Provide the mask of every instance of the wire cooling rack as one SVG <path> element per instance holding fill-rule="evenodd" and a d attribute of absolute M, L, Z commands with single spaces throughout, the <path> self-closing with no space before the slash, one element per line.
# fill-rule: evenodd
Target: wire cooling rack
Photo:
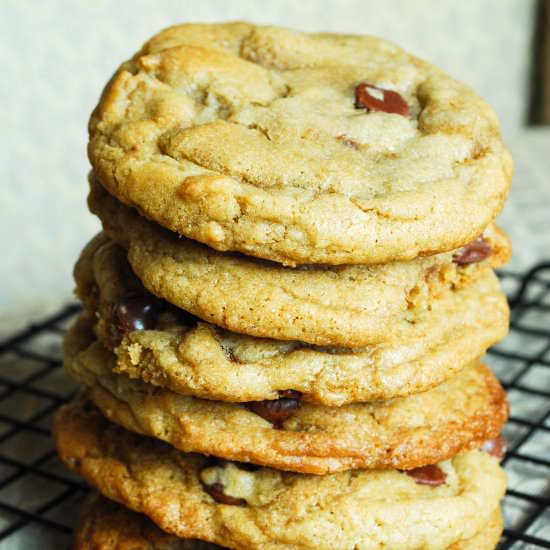
<path fill-rule="evenodd" d="M 79 310 L 79 305 L 69 305 L 55 315 L 31 326 L 0 343 L 0 550 L 57 550 L 70 547 L 72 527 L 86 489 L 83 483 L 64 468 L 55 455 L 50 436 L 51 421 L 54 411 L 74 393 L 77 385 L 64 376 L 61 368 L 62 340 L 66 327 Z M 525 274 L 501 273 L 502 282 L 512 307 L 511 332 L 507 339 L 490 351 L 488 360 L 508 391 L 511 408 L 511 417 L 504 431 L 509 447 L 504 463 L 509 476 L 509 488 L 503 507 L 507 525 L 498 550 L 531 550 L 550 547 L 550 263 L 542 264 Z"/>

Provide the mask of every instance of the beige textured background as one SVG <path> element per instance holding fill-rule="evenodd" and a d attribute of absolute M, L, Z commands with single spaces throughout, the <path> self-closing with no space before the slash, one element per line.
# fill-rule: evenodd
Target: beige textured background
<path fill-rule="evenodd" d="M 71 267 L 82 245 L 100 227 L 85 209 L 87 161 L 85 151 L 87 118 L 106 80 L 121 60 L 129 56 L 147 37 L 164 26 L 185 21 L 213 21 L 242 19 L 312 30 L 367 33 L 383 36 L 434 62 L 472 86 L 493 104 L 501 119 L 505 138 L 511 147 L 518 164 L 514 192 L 502 222 L 515 239 L 516 251 L 513 267 L 526 268 L 544 255 L 549 234 L 550 192 L 548 184 L 550 140 L 548 130 L 526 131 L 521 127 L 525 112 L 534 1 L 530 0 L 376 0 L 300 0 L 259 1 L 247 0 L 158 0 L 154 1 L 74 0 L 0 0 L 0 165 L 2 185 L 0 208 L 1 254 L 0 321 L 7 330 L 31 316 L 42 314 L 71 299 Z"/>

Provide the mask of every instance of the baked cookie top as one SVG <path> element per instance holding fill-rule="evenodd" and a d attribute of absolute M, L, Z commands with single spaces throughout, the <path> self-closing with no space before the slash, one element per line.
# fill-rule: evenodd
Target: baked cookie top
<path fill-rule="evenodd" d="M 79 523 L 75 531 L 74 550 L 220 550 L 219 546 L 201 541 L 177 538 L 162 531 L 144 515 L 133 512 L 114 502 L 109 500 L 97 493 L 93 493 L 86 500 L 81 511 Z M 448 550 L 494 550 L 502 531 L 502 518 L 500 512 L 496 510 L 488 523 L 480 532 L 470 539 L 453 544 Z"/>
<path fill-rule="evenodd" d="M 483 354 L 488 347 L 505 336 L 508 326 L 508 304 L 492 271 L 464 288 L 446 292 L 431 304 L 430 311 L 416 320 L 411 338 L 397 342 L 367 346 L 362 348 L 322 347 L 309 344 L 252 337 L 228 331 L 204 322 L 150 294 L 131 270 L 124 250 L 101 233 L 85 247 L 75 269 L 76 293 L 94 320 L 94 331 L 100 341 L 117 355 L 116 371 L 180 393 L 208 399 L 237 402 L 276 399 L 286 390 L 298 390 L 302 395 L 302 400 L 331 405 L 380 400 L 421 392 L 441 383 Z"/>
<path fill-rule="evenodd" d="M 169 28 L 150 39 L 132 59 L 122 64 L 108 84 L 90 120 L 89 157 L 99 179 L 113 195 L 169 229 L 220 250 L 231 250 L 291 265 L 303 263 L 381 263 L 455 249 L 476 238 L 501 210 L 511 181 L 512 161 L 502 142 L 495 113 L 470 88 L 388 42 L 369 36 L 300 33 L 280 28 L 256 26 L 244 22 L 206 25 L 185 24 Z"/>
<path fill-rule="evenodd" d="M 92 337 L 90 320 L 83 316 L 68 333 L 65 345 L 65 368 L 69 374 L 87 387 L 91 399 L 110 420 L 132 431 L 163 440 L 184 452 L 195 452 L 292 471 L 321 474 L 355 468 L 389 468 L 410 469 L 444 460 L 465 449 L 478 448 L 486 441 L 497 437 L 507 417 L 507 401 L 501 386 L 488 368 L 482 365 L 473 365 L 464 369 L 449 381 L 427 392 L 388 401 L 331 407 L 302 403 L 298 392 L 286 392 L 277 400 L 242 403 L 229 403 L 184 396 L 113 372 L 116 358 Z"/>
<path fill-rule="evenodd" d="M 509 241 L 495 226 L 485 229 L 485 240 L 477 240 L 462 249 L 427 257 L 375 266 L 352 265 L 340 266 L 321 266 L 311 265 L 292 268 L 238 254 L 219 252 L 170 232 L 147 220 L 108 195 L 99 185 L 93 183 L 89 201 L 90 209 L 99 216 L 107 234 L 128 250 L 128 258 L 133 270 L 149 291 L 206 321 L 235 332 L 281 340 L 301 341 L 319 345 L 358 347 L 370 344 L 407 339 L 415 331 L 414 323 L 429 312 L 430 306 L 445 289 L 459 289 L 508 259 L 510 249 Z"/>
<path fill-rule="evenodd" d="M 54 422 L 54 433 L 58 452 L 64 463 L 107 497 L 148 516 L 163 530 L 183 538 L 197 538 L 235 549 L 307 549 L 326 550 L 353 548 L 364 550 L 399 548 L 403 550 L 415 549 L 442 550 L 481 531 L 496 511 L 506 485 L 505 475 L 494 457 L 476 450 L 461 454 L 450 460 L 420 471 L 406 473 L 395 470 L 354 470 L 323 476 L 289 473 L 266 468 L 252 470 L 236 463 L 218 462 L 200 455 L 184 454 L 159 441 L 132 434 L 109 423 L 85 401 L 77 401 L 60 409 Z"/>

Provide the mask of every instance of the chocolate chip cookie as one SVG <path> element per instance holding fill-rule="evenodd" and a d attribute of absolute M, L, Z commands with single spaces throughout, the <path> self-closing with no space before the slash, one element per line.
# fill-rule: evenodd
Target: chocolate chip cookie
<path fill-rule="evenodd" d="M 84 398 L 64 407 L 57 413 L 54 428 L 57 449 L 64 463 L 107 497 L 148 516 L 163 530 L 183 538 L 196 538 L 236 549 L 302 549 L 332 550 L 336 548 L 360 548 L 366 550 L 385 548 L 415 549 L 424 547 L 433 549 L 462 548 L 460 544 L 492 525 L 505 489 L 506 478 L 496 459 L 483 451 L 473 450 L 433 466 L 432 483 L 426 483 L 426 477 L 394 470 L 354 470 L 319 477 L 278 471 L 267 468 L 252 469 L 246 465 L 216 461 L 200 455 L 182 453 L 159 441 L 132 434 L 106 421 Z M 492 544 L 499 528 L 492 527 Z"/>
<path fill-rule="evenodd" d="M 307 263 L 339 264 L 388 262 L 455 249 L 475 239 L 501 210 L 510 185 L 512 161 L 500 137 L 498 122 L 492 109 L 468 87 L 386 41 L 367 36 L 303 33 L 242 23 L 225 23 L 216 25 L 182 25 L 169 28 L 150 39 L 133 58 L 123 64 L 107 85 L 90 121 L 89 157 L 99 180 L 116 197 L 165 227 L 219 250 L 230 250 L 291 265 Z"/>
<path fill-rule="evenodd" d="M 410 469 L 447 459 L 464 449 L 479 447 L 485 440 L 495 438 L 499 433 L 507 415 L 507 402 L 501 386 L 488 368 L 480 364 L 467 367 L 449 381 L 426 392 L 388 401 L 366 404 L 358 403 L 335 408 L 316 405 L 301 401 L 299 391 L 282 392 L 279 399 L 239 403 L 204 400 L 178 394 L 113 372 L 116 357 L 93 338 L 90 321 L 84 316 L 70 329 L 65 342 L 65 367 L 68 373 L 87 387 L 91 399 L 110 420 L 132 431 L 163 440 L 186 452 L 195 452 L 292 471 L 321 474 L 355 468 L 389 468 Z"/>
<path fill-rule="evenodd" d="M 429 317 L 429 311 L 435 301 L 447 291 L 453 291 L 469 285 L 506 260 L 510 252 L 509 241 L 502 232 L 493 227 L 485 229 L 486 249 L 481 249 L 477 241 L 467 248 L 428 257 L 376 266 L 306 266 L 290 268 L 240 255 L 218 252 L 162 229 L 121 204 L 94 185 L 90 198 L 91 210 L 99 215 L 109 236 L 127 249 L 130 265 L 148 291 L 204 320 L 234 332 L 280 340 L 295 340 L 323 346 L 359 347 L 371 344 L 409 340 L 418 336 L 416 324 Z"/>
<path fill-rule="evenodd" d="M 73 550 L 221 550 L 219 546 L 202 541 L 187 539 L 180 539 L 161 530 L 145 516 L 131 511 L 118 504 L 103 497 L 97 493 L 92 493 L 85 501 L 80 513 L 79 522 L 75 530 Z"/>
<path fill-rule="evenodd" d="M 81 511 L 80 520 L 75 533 L 75 539 L 74 550 L 220 550 L 220 546 L 200 541 L 187 539 L 180 539 L 161 530 L 145 516 L 131 511 L 118 504 L 103 497 L 97 493 L 93 493 L 86 501 Z M 502 531 L 502 518 L 498 509 L 484 528 L 472 538 L 452 544 L 447 550 L 494 550 Z"/>
<path fill-rule="evenodd" d="M 85 248 L 75 268 L 78 295 L 85 307 L 95 318 L 95 332 L 104 345 L 117 355 L 116 371 L 180 393 L 208 399 L 243 402 L 278 398 L 281 391 L 292 389 L 301 392 L 302 400 L 327 405 L 337 405 L 386 399 L 424 391 L 443 382 L 485 352 L 487 348 L 505 335 L 508 325 L 508 305 L 495 276 L 489 271 L 481 278 L 462 288 L 446 292 L 431 304 L 431 309 L 412 326 L 411 337 L 402 341 L 356 348 L 320 347 L 299 342 L 280 341 L 237 334 L 204 322 L 150 294 L 132 272 L 124 251 L 101 234 Z"/>

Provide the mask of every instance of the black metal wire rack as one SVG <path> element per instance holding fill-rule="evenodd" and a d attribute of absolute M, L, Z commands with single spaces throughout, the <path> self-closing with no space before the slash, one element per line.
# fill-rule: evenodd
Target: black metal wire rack
<path fill-rule="evenodd" d="M 0 550 L 57 550 L 70 547 L 72 526 L 86 490 L 85 485 L 63 467 L 55 455 L 50 436 L 51 421 L 54 411 L 73 394 L 77 386 L 64 375 L 61 368 L 62 340 L 67 325 L 79 310 L 79 305 L 69 305 L 55 315 L 30 326 L 0 343 Z M 523 275 L 506 272 L 501 273 L 502 283 L 510 299 L 512 310 L 511 332 L 508 338 L 489 352 L 489 361 L 509 393 L 512 414 L 504 432 L 510 446 L 504 464 L 509 476 L 509 488 L 503 506 L 507 524 L 498 550 L 550 548 L 550 264 L 540 265 Z"/>

